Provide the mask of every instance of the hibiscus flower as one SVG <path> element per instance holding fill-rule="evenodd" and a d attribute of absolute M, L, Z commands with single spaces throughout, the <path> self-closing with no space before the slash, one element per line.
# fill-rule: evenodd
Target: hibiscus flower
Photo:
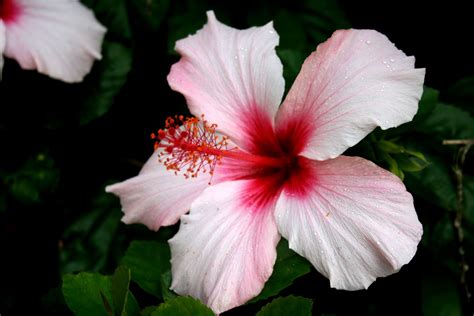
<path fill-rule="evenodd" d="M 95 19 L 94 14 L 77 0 L 0 0 L 0 78 L 3 67 L 3 55 L 15 59 L 23 69 L 34 69 L 53 78 L 71 83 L 82 81 L 85 75 L 89 73 L 95 59 L 101 59 L 101 46 L 106 29 Z"/>
<path fill-rule="evenodd" d="M 276 257 L 276 246 L 282 236 L 289 240 L 289 247 L 309 260 L 320 273 L 329 278 L 331 286 L 339 289 L 354 290 L 366 288 L 376 279 L 396 272 L 414 256 L 422 234 L 422 227 L 417 218 L 412 197 L 398 177 L 362 158 L 340 155 L 349 147 L 357 143 L 379 125 L 383 130 L 410 121 L 416 113 L 426 71 L 414 68 L 414 59 L 396 48 L 384 35 L 372 30 L 339 30 L 306 59 L 298 76 L 281 106 L 284 87 L 281 63 L 275 51 L 279 38 L 271 23 L 245 30 L 237 30 L 221 24 L 210 11 L 207 24 L 195 34 L 177 42 L 176 49 L 182 57 L 172 68 L 168 78 L 171 87 L 185 96 L 190 110 L 197 118 L 186 120 L 182 118 L 169 119 L 165 130 L 158 132 L 157 150 L 135 178 L 107 187 L 107 191 L 120 196 L 126 223 L 143 223 L 153 230 L 181 221 L 178 233 L 169 241 L 172 257 L 172 289 L 179 294 L 196 297 L 219 313 L 244 303 L 259 293 L 270 276 Z M 208 185 L 209 179 L 201 170 L 213 171 L 212 185 Z M 204 114 L 206 121 L 197 122 Z M 185 123 L 178 128 L 177 120 Z"/>

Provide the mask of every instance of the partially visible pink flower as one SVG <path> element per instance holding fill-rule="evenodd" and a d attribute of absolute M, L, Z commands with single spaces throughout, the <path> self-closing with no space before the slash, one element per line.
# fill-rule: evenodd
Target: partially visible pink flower
<path fill-rule="evenodd" d="M 121 198 L 125 223 L 142 223 L 154 230 L 181 220 L 179 232 L 171 239 L 173 290 L 180 294 L 196 297 L 219 313 L 244 303 L 259 293 L 271 274 L 276 257 L 276 247 L 281 235 L 289 240 L 289 246 L 310 261 L 319 272 L 329 278 L 332 287 L 349 290 L 365 289 L 376 279 L 396 272 L 413 257 L 422 234 L 411 196 L 397 177 L 365 159 L 340 155 L 349 147 L 357 143 L 379 125 L 383 130 L 410 121 L 416 113 L 426 71 L 414 68 L 414 59 L 396 48 L 384 35 L 372 30 L 339 30 L 308 57 L 283 104 L 279 107 L 284 91 L 282 65 L 274 49 L 280 39 L 271 24 L 238 31 L 218 22 L 210 11 L 207 25 L 195 34 L 177 42 L 176 48 L 183 58 L 172 67 L 168 80 L 171 87 L 185 96 L 191 112 L 198 118 L 204 114 L 207 122 L 185 121 L 180 129 L 168 121 L 167 130 L 159 131 L 157 149 L 138 176 L 106 188 Z M 218 159 L 211 186 L 208 177 L 195 174 L 201 169 L 213 170 Z M 217 124 L 217 131 L 230 138 L 219 140 L 211 123 Z M 179 170 L 192 177 L 175 176 L 173 170 Z"/>
<path fill-rule="evenodd" d="M 34 69 L 53 78 L 68 82 L 80 82 L 90 72 L 94 59 L 101 59 L 101 46 L 106 29 L 96 20 L 92 11 L 88 9 L 77 0 L 0 0 L 0 77 L 3 66 L 3 55 L 17 60 L 21 67 L 25 69 Z"/>

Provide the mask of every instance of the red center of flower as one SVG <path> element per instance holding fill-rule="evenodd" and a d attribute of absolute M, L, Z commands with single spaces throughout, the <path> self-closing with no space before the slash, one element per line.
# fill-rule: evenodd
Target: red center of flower
<path fill-rule="evenodd" d="M 14 21 L 18 15 L 20 11 L 20 9 L 18 5 L 15 1 L 16 0 L 0 0 L 0 19 L 8 23 Z"/>
<path fill-rule="evenodd" d="M 187 178 L 195 178 L 201 173 L 208 173 L 212 176 L 216 167 L 223 158 L 232 159 L 239 170 L 225 165 L 227 177 L 231 180 L 242 179 L 251 180 L 243 195 L 245 199 L 244 203 L 250 203 L 252 207 L 261 208 L 268 203 L 273 201 L 284 188 L 293 195 L 304 195 L 310 186 L 308 182 L 313 180 L 308 159 L 298 155 L 294 150 L 285 150 L 292 147 L 281 145 L 274 132 L 271 124 L 260 117 L 256 116 L 256 127 L 249 123 L 249 130 L 246 131 L 252 143 L 245 147 L 251 148 L 250 152 L 228 147 L 228 137 L 216 135 L 216 125 L 208 123 L 203 117 L 199 119 L 194 117 L 188 118 L 181 116 L 166 119 L 165 129 L 161 129 L 151 135 L 155 142 L 155 150 L 160 149 L 158 153 L 159 161 L 176 174 L 182 174 Z"/>
<path fill-rule="evenodd" d="M 165 149 L 158 153 L 160 162 L 164 164 L 168 170 L 173 170 L 177 174 L 181 172 L 186 178 L 193 177 L 197 177 L 199 173 L 208 173 L 212 175 L 216 166 L 223 157 L 234 159 L 241 161 L 248 162 L 256 166 L 274 168 L 278 168 L 291 162 L 289 157 L 274 157 L 251 154 L 241 151 L 236 148 L 228 149 L 228 137 L 217 135 L 215 130 L 217 125 L 208 123 L 204 118 L 200 119 L 195 117 L 185 118 L 182 116 L 176 116 L 173 118 L 169 117 L 165 123 L 166 130 L 159 129 L 157 133 L 152 133 L 150 138 L 155 139 L 155 150 L 161 148 Z"/>

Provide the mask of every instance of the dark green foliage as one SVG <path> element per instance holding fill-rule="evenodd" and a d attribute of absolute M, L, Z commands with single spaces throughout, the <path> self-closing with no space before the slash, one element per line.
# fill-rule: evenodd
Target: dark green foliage
<path fill-rule="evenodd" d="M 286 240 L 282 239 L 278 245 L 277 250 L 277 258 L 272 275 L 266 283 L 264 288 L 260 294 L 249 302 L 252 303 L 280 294 L 278 293 L 292 284 L 295 279 L 304 275 L 310 272 L 311 264 L 306 260 L 288 248 L 288 243 Z"/>
<path fill-rule="evenodd" d="M 172 276 L 168 240 L 178 231 L 177 225 L 152 232 L 139 225 L 123 225 L 120 202 L 115 196 L 104 192 L 105 185 L 126 179 L 137 174 L 154 148 L 148 134 L 161 127 L 167 115 L 187 114 L 185 100 L 169 88 L 166 79 L 170 66 L 180 58 L 174 50 L 176 41 L 199 30 L 206 21 L 206 11 L 214 10 L 218 20 L 240 29 L 272 22 L 280 37 L 277 53 L 283 64 L 286 93 L 290 89 L 305 59 L 337 29 L 378 27 L 373 21 L 353 24 L 353 13 L 347 3 L 330 0 L 277 1 L 263 0 L 237 2 L 178 0 L 82 0 L 107 28 L 101 58 L 81 84 L 69 85 L 21 68 L 12 60 L 6 59 L 0 89 L 1 100 L 0 109 L 0 234 L 3 274 L 0 292 L 0 315 L 30 314 L 63 315 L 68 312 L 86 316 L 214 315 L 210 309 L 193 298 L 180 296 L 171 290 Z M 463 170 L 463 204 L 456 203 L 461 190 L 454 176 L 455 165 L 459 159 L 457 145 L 443 145 L 444 140 L 474 139 L 474 78 L 472 73 L 449 77 L 436 89 L 425 86 L 418 112 L 412 121 L 396 128 L 384 131 L 377 129 L 344 154 L 364 157 L 399 176 L 413 196 L 417 213 L 425 231 L 415 258 L 397 274 L 377 281 L 367 291 L 347 292 L 330 289 L 329 282 L 316 271 L 308 261 L 289 249 L 287 240 L 282 239 L 277 248 L 277 257 L 273 273 L 259 294 L 244 305 L 222 315 L 427 315 L 462 315 L 468 311 L 461 281 L 459 232 L 455 220 L 460 213 L 465 259 L 471 267 L 466 280 L 474 292 L 474 148 L 467 154 Z M 403 51 L 414 54 L 422 67 L 427 61 L 426 54 L 419 59 L 417 46 L 403 41 L 411 32 L 380 28 Z M 430 77 L 435 71 L 427 69 L 427 85 L 438 82 Z M 404 17 L 397 16 L 396 29 L 404 25 Z"/>
<path fill-rule="evenodd" d="M 169 300 L 158 307 L 153 311 L 152 310 L 151 316 L 172 316 L 176 315 L 189 316 L 211 316 L 215 314 L 206 306 L 201 303 L 197 300 L 190 297 L 176 297 L 175 299 Z"/>
<path fill-rule="evenodd" d="M 122 259 L 122 263 L 129 267 L 132 272 L 132 280 L 136 282 L 143 290 L 158 297 L 162 297 L 161 288 L 162 290 L 162 275 L 170 270 L 170 257 L 169 248 L 167 244 L 151 241 L 133 241 Z"/>
<path fill-rule="evenodd" d="M 301 316 L 309 316 L 313 313 L 311 313 L 313 302 L 309 299 L 304 298 L 300 297 L 289 296 L 285 297 L 278 298 L 274 300 L 270 303 L 264 306 L 256 315 L 259 316 L 284 316 L 288 315 Z"/>

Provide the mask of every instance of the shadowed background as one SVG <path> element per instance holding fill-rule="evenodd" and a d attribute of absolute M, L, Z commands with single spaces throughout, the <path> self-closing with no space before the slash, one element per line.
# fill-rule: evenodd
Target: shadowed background
<path fill-rule="evenodd" d="M 82 84 L 69 85 L 20 68 L 15 61 L 6 60 L 0 90 L 0 177 L 0 247 L 1 251 L 0 310 L 1 315 L 22 315 L 42 312 L 49 315 L 70 313 L 61 296 L 61 276 L 66 273 L 89 271 L 112 274 L 132 240 L 166 241 L 177 230 L 176 226 L 153 233 L 138 225 L 126 226 L 120 222 L 120 206 L 116 198 L 103 192 L 105 185 L 134 176 L 152 152 L 151 132 L 161 127 L 167 115 L 188 114 L 184 99 L 169 88 L 166 79 L 170 66 L 180 58 L 173 52 L 174 41 L 200 28 L 205 22 L 205 10 L 214 9 L 219 20 L 234 27 L 244 28 L 274 20 L 275 27 L 281 38 L 278 51 L 285 68 L 286 90 L 290 87 L 305 57 L 336 29 L 349 27 L 375 29 L 383 33 L 403 51 L 416 57 L 416 65 L 427 69 L 425 84 L 431 88 L 425 96 L 424 117 L 409 128 L 394 133 L 397 145 L 413 148 L 424 154 L 428 162 L 415 173 L 396 166 L 405 175 L 405 184 L 415 197 L 415 204 L 425 232 L 416 257 L 397 274 L 377 281 L 366 291 L 349 292 L 330 289 L 328 280 L 312 270 L 281 291 L 280 296 L 292 294 L 313 299 L 313 315 L 455 315 L 469 312 L 460 278 L 458 239 L 452 224 L 456 211 L 456 183 L 451 171 L 457 148 L 440 145 L 443 139 L 474 139 L 474 75 L 473 50 L 470 44 L 474 29 L 467 5 L 455 2 L 426 5 L 400 2 L 310 1 L 245 1 L 224 4 L 218 1 L 112 0 L 82 1 L 94 10 L 98 19 L 109 28 L 103 50 L 103 60 L 96 63 L 92 72 Z M 472 265 L 474 254 L 474 183 L 472 151 L 466 158 L 464 170 L 465 209 L 464 223 L 466 259 Z M 350 152 L 368 158 L 393 171 L 394 165 L 377 152 L 376 142 L 368 138 Z M 158 304 L 159 300 L 133 282 L 130 287 L 141 307 Z M 227 312 L 223 315 L 254 314 L 272 299 L 268 299 Z M 386 137 L 376 130 L 374 140 Z M 473 282 L 472 273 L 467 275 L 466 285 Z"/>

